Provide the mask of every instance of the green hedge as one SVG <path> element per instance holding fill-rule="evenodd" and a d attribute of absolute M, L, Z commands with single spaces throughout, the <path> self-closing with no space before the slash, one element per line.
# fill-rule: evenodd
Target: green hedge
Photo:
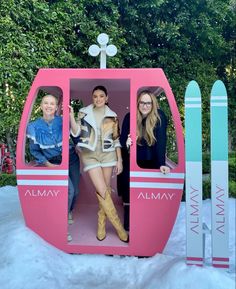
<path fill-rule="evenodd" d="M 232 180 L 236 181 L 236 173 L 235 175 L 236 169 L 236 152 L 230 152 L 228 156 L 229 166 L 229 179 Z M 210 152 L 204 152 L 202 155 L 202 166 L 203 174 L 210 174 L 211 168 Z M 173 162 L 177 163 L 178 161 L 178 157 L 177 153 L 170 153 L 172 154 L 168 154 L 168 156 Z"/>
<path fill-rule="evenodd" d="M 228 157 L 229 159 L 229 167 L 228 165 L 229 171 L 229 197 L 231 197 L 236 198 L 236 173 L 235 175 L 236 169 L 236 152 L 230 152 Z M 211 183 L 210 176 L 209 177 L 204 180 L 203 183 L 203 199 L 206 199 L 211 197 Z M 203 174 L 210 174 L 210 153 L 203 153 Z"/>
<path fill-rule="evenodd" d="M 210 178 L 204 181 L 203 182 L 203 199 L 211 198 L 211 182 Z M 233 181 L 229 181 L 229 197 L 236 198 L 236 181 L 232 180 Z"/>
<path fill-rule="evenodd" d="M 0 175 L 0 187 L 9 185 L 10 186 L 16 186 L 17 184 L 16 179 L 16 175 L 14 174 L 7 174 L 3 173 L 1 174 Z"/>
<path fill-rule="evenodd" d="M 228 156 L 229 168 L 229 180 L 232 180 L 236 181 L 236 173 L 235 175 L 236 169 L 236 152 L 230 152 Z M 203 153 L 203 174 L 207 174 L 210 173 L 211 168 L 210 167 L 211 164 L 210 159 L 210 153 Z"/>

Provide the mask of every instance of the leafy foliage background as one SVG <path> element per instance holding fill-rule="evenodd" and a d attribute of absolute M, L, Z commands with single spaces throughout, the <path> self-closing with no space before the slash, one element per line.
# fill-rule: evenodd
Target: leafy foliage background
<path fill-rule="evenodd" d="M 70 68 L 98 67 L 98 59 L 89 56 L 87 51 L 89 46 L 95 42 L 99 33 L 104 32 L 108 34 L 111 42 L 117 46 L 118 50 L 116 57 L 108 58 L 108 67 L 122 68 L 149 67 L 159 67 L 163 68 L 176 98 L 180 113 L 183 117 L 183 100 L 185 89 L 189 81 L 195 79 L 199 84 L 202 92 L 203 102 L 203 149 L 207 151 L 209 147 L 209 95 L 213 82 L 217 79 L 221 79 L 226 85 L 229 97 L 229 142 L 230 150 L 235 150 L 236 142 L 235 114 L 236 94 L 235 82 L 236 78 L 235 58 L 236 44 L 235 18 L 236 6 L 235 0 L 143 0 L 58 0 L 54 1 L 18 0 L 1 0 L 0 5 L 0 142 L 7 143 L 14 152 L 19 123 L 25 100 L 33 80 L 39 68 L 46 67 Z"/>

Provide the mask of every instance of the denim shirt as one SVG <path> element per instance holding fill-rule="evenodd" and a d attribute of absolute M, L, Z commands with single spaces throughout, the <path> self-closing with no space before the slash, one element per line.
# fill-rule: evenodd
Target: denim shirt
<path fill-rule="evenodd" d="M 43 118 L 39 118 L 34 121 L 30 122 L 27 127 L 27 136 L 30 140 L 30 152 L 35 159 L 38 164 L 43 164 L 47 161 L 54 157 L 61 156 L 62 152 L 62 116 L 55 116 L 50 122 L 46 122 Z"/>

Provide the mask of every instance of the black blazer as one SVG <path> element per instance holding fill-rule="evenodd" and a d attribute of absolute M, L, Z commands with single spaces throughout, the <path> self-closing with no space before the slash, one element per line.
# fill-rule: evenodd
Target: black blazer
<path fill-rule="evenodd" d="M 154 129 L 154 133 L 156 140 L 153 146 L 149 146 L 144 138 L 141 140 L 141 144 L 137 146 L 137 164 L 142 168 L 154 168 L 159 169 L 161 165 L 165 165 L 166 146 L 167 138 L 166 134 L 167 126 L 167 118 L 162 110 L 158 109 L 159 114 L 161 119 L 161 123 L 158 123 Z M 122 147 L 122 154 L 126 154 L 122 158 L 127 157 L 128 152 L 126 146 L 126 142 L 128 135 L 130 132 L 130 113 L 127 113 L 125 117 L 122 125 L 122 129 L 120 138 L 120 142 Z M 146 120 L 147 119 L 143 119 L 142 125 L 145 126 Z"/>

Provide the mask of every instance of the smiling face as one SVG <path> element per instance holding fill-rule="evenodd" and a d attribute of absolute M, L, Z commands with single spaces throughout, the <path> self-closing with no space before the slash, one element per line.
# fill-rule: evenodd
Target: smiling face
<path fill-rule="evenodd" d="M 94 90 L 93 93 L 92 98 L 93 96 L 93 102 L 94 106 L 100 108 L 100 107 L 104 107 L 108 100 L 108 97 L 103 90 L 97 89 L 98 90 Z"/>
<path fill-rule="evenodd" d="M 147 94 L 142 94 L 138 101 L 138 108 L 143 117 L 147 116 L 151 111 L 152 109 L 152 100 L 150 95 L 146 93 Z"/>
<path fill-rule="evenodd" d="M 49 118 L 53 118 L 58 107 L 57 99 L 54 96 L 50 95 L 46 95 L 48 96 L 44 96 L 41 102 L 41 108 L 43 113 L 43 117 L 47 119 Z"/>

